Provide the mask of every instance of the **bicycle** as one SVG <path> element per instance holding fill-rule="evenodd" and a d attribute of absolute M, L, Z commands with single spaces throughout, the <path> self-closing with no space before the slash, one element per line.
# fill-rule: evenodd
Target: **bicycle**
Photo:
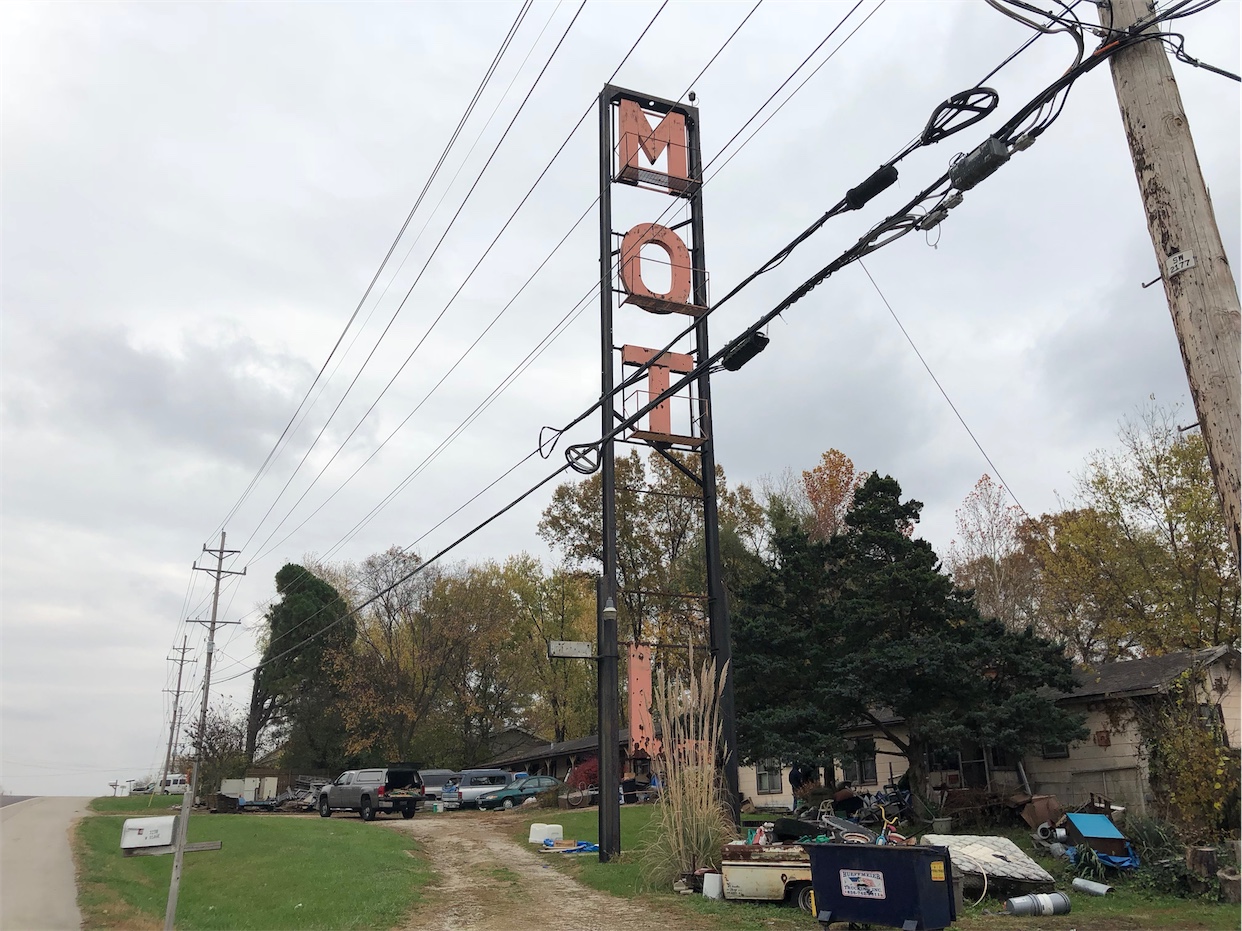
<path fill-rule="evenodd" d="M 570 787 L 566 793 L 566 803 L 569 808 L 578 808 L 590 803 L 589 800 L 598 795 L 599 790 L 597 785 L 582 786 Z"/>

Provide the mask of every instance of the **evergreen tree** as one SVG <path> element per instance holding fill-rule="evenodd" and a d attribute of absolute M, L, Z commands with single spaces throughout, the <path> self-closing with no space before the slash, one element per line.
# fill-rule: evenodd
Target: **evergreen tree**
<path fill-rule="evenodd" d="M 340 766 L 344 756 L 344 728 L 336 707 L 340 692 L 334 669 L 338 655 L 352 645 L 356 635 L 355 623 L 347 604 L 335 588 L 302 566 L 287 563 L 275 576 L 278 599 L 265 615 L 267 629 L 262 661 L 255 671 L 246 734 L 246 759 L 253 761 L 262 731 L 271 725 L 279 728 L 285 739 L 285 765 L 325 770 Z"/>
<path fill-rule="evenodd" d="M 812 759 L 824 764 L 840 754 L 842 726 L 870 723 L 896 745 L 909 762 L 912 788 L 922 790 L 928 751 L 969 741 L 1013 752 L 1084 737 L 1080 720 L 1056 707 L 1052 693 L 1073 688 L 1072 667 L 1060 645 L 979 617 L 967 592 L 955 589 L 928 542 L 911 536 L 922 507 L 916 500 L 902 502 L 897 481 L 872 474 L 856 492 L 842 533 L 823 541 L 812 540 L 803 527 L 791 523 L 773 532 L 774 561 L 764 576 L 741 592 L 734 622 L 739 744 L 746 758 Z"/>

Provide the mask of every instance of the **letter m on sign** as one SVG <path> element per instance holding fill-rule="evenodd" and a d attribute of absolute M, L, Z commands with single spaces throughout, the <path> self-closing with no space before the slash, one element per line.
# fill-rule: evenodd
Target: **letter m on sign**
<path fill-rule="evenodd" d="M 668 112 L 653 129 L 640 104 L 622 98 L 619 102 L 618 124 L 620 169 L 617 180 L 636 185 L 643 184 L 667 189 L 671 193 L 686 195 L 692 186 L 688 176 L 687 153 L 688 149 L 684 114 Z M 666 157 L 666 171 L 661 171 L 653 167 L 644 167 L 638 163 L 640 151 L 649 165 L 653 166 L 663 153 Z"/>

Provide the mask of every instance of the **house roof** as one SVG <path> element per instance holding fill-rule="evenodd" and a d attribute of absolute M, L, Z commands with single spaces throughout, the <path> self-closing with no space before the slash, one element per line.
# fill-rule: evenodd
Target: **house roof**
<path fill-rule="evenodd" d="M 502 766 L 514 763 L 550 759 L 560 756 L 591 751 L 598 751 L 599 743 L 597 734 L 566 741 L 546 743 L 542 748 L 529 746 L 506 752 L 487 762 L 486 766 Z M 628 744 L 629 732 L 627 728 L 620 728 L 618 744 Z"/>
<path fill-rule="evenodd" d="M 1151 695 L 1164 691 L 1178 676 L 1192 667 L 1209 665 L 1232 653 L 1237 654 L 1236 648 L 1224 645 L 1199 650 L 1185 651 L 1138 659 L 1106 663 L 1076 670 L 1075 676 L 1079 683 L 1078 687 L 1061 699 L 1069 701 L 1096 698 Z"/>
<path fill-rule="evenodd" d="M 1094 667 L 1079 667 L 1074 674 L 1079 685 L 1069 693 L 1060 693 L 1049 688 L 1042 691 L 1059 702 L 1118 697 L 1136 697 L 1157 694 L 1167 689 L 1177 676 L 1195 666 L 1208 666 L 1231 654 L 1237 657 L 1238 649 L 1227 645 L 1220 645 L 1199 650 L 1184 651 L 1158 656 L 1104 663 Z M 888 707 L 873 708 L 873 714 L 879 724 L 887 725 L 904 723 L 904 719 Z M 841 732 L 848 735 L 870 733 L 877 725 L 868 719 L 841 726 Z"/>

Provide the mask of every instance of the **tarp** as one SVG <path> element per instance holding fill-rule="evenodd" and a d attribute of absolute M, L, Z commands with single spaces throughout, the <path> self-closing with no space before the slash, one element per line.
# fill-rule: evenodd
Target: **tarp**
<path fill-rule="evenodd" d="M 1104 866 L 1119 869 L 1137 869 L 1140 864 L 1139 858 L 1127 840 L 1124 845 L 1129 852 L 1128 856 L 1117 856 L 1096 852 L 1096 856 Z M 1071 864 L 1077 864 L 1077 847 L 1072 846 L 1064 848 Z"/>

